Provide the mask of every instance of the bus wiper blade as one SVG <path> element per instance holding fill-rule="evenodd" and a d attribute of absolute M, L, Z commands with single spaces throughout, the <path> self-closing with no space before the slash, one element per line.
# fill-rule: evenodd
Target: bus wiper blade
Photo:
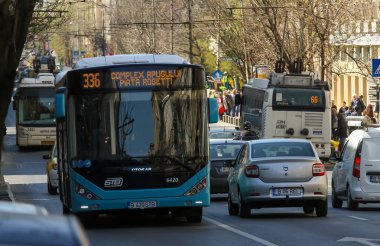
<path fill-rule="evenodd" d="M 190 167 L 183 162 L 182 162 L 174 157 L 170 156 L 155 156 L 152 158 L 162 158 L 167 159 L 171 161 L 177 165 L 183 167 L 189 171 L 194 171 L 194 169 Z"/>

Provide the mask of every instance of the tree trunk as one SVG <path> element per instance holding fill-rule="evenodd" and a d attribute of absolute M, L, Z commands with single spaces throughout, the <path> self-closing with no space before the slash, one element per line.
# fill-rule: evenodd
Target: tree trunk
<path fill-rule="evenodd" d="M 23 50 L 27 35 L 29 24 L 31 20 L 36 0 L 19 0 L 15 1 L 9 0 L 0 0 L 0 24 L 0 161 L 1 159 L 1 155 L 3 139 L 4 135 L 6 134 L 5 121 L 9 104 L 11 100 L 12 93 L 14 85 L 14 80 L 21 55 Z M 1 165 L 0 167 L 0 174 L 1 172 Z"/>

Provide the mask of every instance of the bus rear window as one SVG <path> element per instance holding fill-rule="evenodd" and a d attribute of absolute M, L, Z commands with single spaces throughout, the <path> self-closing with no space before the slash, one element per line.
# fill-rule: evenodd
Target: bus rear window
<path fill-rule="evenodd" d="M 293 109 L 302 109 L 300 110 L 309 109 L 317 109 L 324 110 L 326 102 L 324 91 L 319 89 L 311 89 L 289 88 L 275 88 L 273 95 L 273 109 L 287 109 L 285 110 Z"/>

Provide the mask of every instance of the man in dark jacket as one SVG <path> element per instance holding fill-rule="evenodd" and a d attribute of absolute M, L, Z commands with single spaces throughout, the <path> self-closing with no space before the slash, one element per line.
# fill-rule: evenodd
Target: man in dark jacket
<path fill-rule="evenodd" d="M 348 137 L 348 129 L 347 122 L 344 116 L 344 113 L 339 113 L 337 114 L 338 120 L 338 127 L 336 133 L 336 134 L 339 139 L 339 145 L 338 149 L 340 153 L 341 152 L 347 137 Z"/>

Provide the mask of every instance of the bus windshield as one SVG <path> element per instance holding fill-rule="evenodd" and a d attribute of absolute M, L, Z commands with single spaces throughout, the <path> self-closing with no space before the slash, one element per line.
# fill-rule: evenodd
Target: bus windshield
<path fill-rule="evenodd" d="M 19 88 L 17 92 L 18 99 L 18 123 L 22 125 L 55 125 L 55 88 L 32 88 Z"/>
<path fill-rule="evenodd" d="M 205 90 L 139 91 L 125 91 L 121 90 L 104 93 L 96 93 L 77 95 L 72 95 L 69 101 L 73 119 L 69 122 L 75 122 L 75 136 L 72 136 L 71 151 L 71 158 L 79 160 L 127 160 L 141 158 L 160 157 L 164 158 L 171 157 L 192 159 L 208 157 L 207 139 L 207 126 L 202 119 L 207 109 L 203 102 L 207 99 Z"/>
<path fill-rule="evenodd" d="M 326 101 L 324 91 L 319 89 L 292 88 L 275 88 L 273 95 L 273 109 L 282 110 L 311 110 L 322 111 L 325 109 Z"/>

